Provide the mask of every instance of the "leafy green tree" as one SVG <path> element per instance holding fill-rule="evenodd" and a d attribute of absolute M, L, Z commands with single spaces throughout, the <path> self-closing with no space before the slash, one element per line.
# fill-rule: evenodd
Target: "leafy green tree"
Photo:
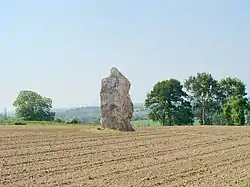
<path fill-rule="evenodd" d="M 19 118 L 23 120 L 32 121 L 53 121 L 55 116 L 55 112 L 51 112 L 52 106 L 52 100 L 49 98 L 43 97 L 37 93 L 32 91 L 26 90 L 22 90 L 19 94 L 15 101 L 14 101 L 13 105 L 15 108 L 17 118 Z"/>
<path fill-rule="evenodd" d="M 224 79 L 223 79 L 219 82 L 219 86 L 221 91 L 222 108 L 222 112 L 226 121 L 227 125 L 244 125 L 245 123 L 245 116 L 247 113 L 248 108 L 249 110 L 248 100 L 245 96 L 247 95 L 246 91 L 246 87 L 244 83 L 239 79 L 237 78 L 228 77 Z"/>
<path fill-rule="evenodd" d="M 227 125 L 227 123 L 224 115 L 223 114 L 222 110 L 221 109 L 219 110 L 214 113 L 213 112 L 212 119 L 213 117 L 212 121 L 212 124 L 215 125 Z"/>
<path fill-rule="evenodd" d="M 150 113 L 149 113 L 148 117 L 154 121 L 158 121 L 163 125 L 178 125 L 193 124 L 193 116 L 190 102 L 186 99 L 188 95 L 187 94 L 187 93 L 183 91 L 183 87 L 179 81 L 175 79 L 171 79 L 159 82 L 158 82 L 154 85 L 153 89 L 147 96 L 145 103 L 146 108 L 150 109 Z"/>
<path fill-rule="evenodd" d="M 186 80 L 185 81 L 184 85 L 189 94 L 190 99 L 194 110 L 199 110 L 199 114 L 200 124 L 202 125 L 206 125 L 211 124 L 212 118 L 214 113 L 215 113 L 219 106 L 219 92 L 217 80 L 214 79 L 210 73 L 206 73 L 202 72 L 204 73 L 199 73 L 198 72 L 196 76 L 191 76 Z"/>
<path fill-rule="evenodd" d="M 238 99 L 233 99 L 229 101 L 231 108 L 232 118 L 233 124 L 238 125 L 245 125 L 245 111 L 247 106 L 247 102 L 246 98 L 236 98 Z"/>
<path fill-rule="evenodd" d="M 244 83 L 239 79 L 237 78 L 228 77 L 223 79 L 219 82 L 219 86 L 221 90 L 224 103 L 228 101 L 229 99 L 234 98 L 242 98 L 246 96 L 247 95 L 246 91 L 246 87 Z"/>

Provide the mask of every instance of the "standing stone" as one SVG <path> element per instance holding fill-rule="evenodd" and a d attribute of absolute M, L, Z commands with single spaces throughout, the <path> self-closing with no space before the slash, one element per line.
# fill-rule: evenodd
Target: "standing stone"
<path fill-rule="evenodd" d="M 129 93 L 131 84 L 129 80 L 125 77 L 122 74 L 117 68 L 113 67 L 110 72 L 110 73 L 109 77 L 102 79 L 101 82 L 100 100 L 101 104 L 101 120 L 102 128 L 107 129 L 111 129 L 123 131 L 134 131 L 134 130 L 131 124 L 131 120 L 133 115 L 133 104 L 130 97 Z"/>

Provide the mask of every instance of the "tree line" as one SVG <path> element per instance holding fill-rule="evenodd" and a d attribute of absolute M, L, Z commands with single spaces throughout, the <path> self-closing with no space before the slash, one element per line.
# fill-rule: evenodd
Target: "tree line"
<path fill-rule="evenodd" d="M 22 90 L 14 101 L 13 105 L 15 108 L 15 115 L 11 117 L 8 117 L 8 121 L 14 121 L 18 120 L 29 121 L 53 121 L 59 123 L 63 123 L 67 124 L 68 123 L 73 124 L 77 123 L 92 124 L 100 124 L 100 107 L 81 107 L 69 109 L 57 109 L 52 110 L 52 99 L 44 97 L 37 93 L 33 91 L 27 90 Z M 136 104 L 134 107 L 135 108 L 134 115 L 132 120 L 141 119 L 147 119 L 147 113 L 142 103 L 139 108 Z M 0 114 L 0 120 L 5 120 L 4 116 Z"/>
<path fill-rule="evenodd" d="M 85 119 L 81 119 L 75 116 L 70 118 L 62 117 L 62 116 L 59 118 L 55 118 L 56 114 L 57 113 L 52 111 L 52 99 L 45 97 L 44 97 L 37 93 L 33 91 L 27 90 L 22 90 L 17 97 L 14 102 L 13 105 L 15 108 L 15 115 L 16 119 L 20 120 L 29 121 L 53 121 L 59 123 L 71 124 L 84 123 L 88 123 L 99 124 L 100 119 L 98 118 L 90 118 L 89 120 Z"/>
<path fill-rule="evenodd" d="M 163 125 L 194 125 L 194 119 L 199 119 L 199 123 L 202 125 L 245 125 L 250 117 L 250 101 L 247 97 L 246 86 L 240 79 L 232 77 L 226 77 L 220 80 L 216 80 L 210 73 L 203 72 L 189 77 L 182 84 L 179 80 L 172 78 L 157 82 L 152 89 L 147 95 L 145 102 L 146 109 L 149 110 L 148 118 L 154 121 L 158 121 Z M 27 121 L 51 121 L 62 122 L 62 119 L 55 119 L 55 112 L 52 111 L 52 100 L 33 91 L 24 90 L 19 93 L 13 104 L 15 111 L 16 118 Z M 72 119 L 74 123 L 76 123 L 77 119 Z M 93 119 L 95 123 L 100 119 Z"/>
<path fill-rule="evenodd" d="M 250 108 L 250 102 L 247 96 L 245 84 L 240 79 L 233 77 L 226 77 L 220 80 L 216 80 L 210 73 L 203 72 L 201 73 L 197 73 L 197 75 L 188 77 L 183 84 L 178 80 L 173 78 L 157 82 L 147 96 L 145 103 L 146 108 L 151 109 L 148 117 L 154 121 L 158 121 L 163 125 L 189 125 L 194 124 L 194 118 L 197 117 L 201 125 L 245 125 L 247 122 L 247 116 L 249 116 Z"/>

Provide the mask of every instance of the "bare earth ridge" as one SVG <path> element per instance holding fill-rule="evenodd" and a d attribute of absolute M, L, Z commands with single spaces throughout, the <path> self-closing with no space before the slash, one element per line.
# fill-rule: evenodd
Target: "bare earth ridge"
<path fill-rule="evenodd" d="M 129 186 L 139 187 L 146 186 L 200 186 L 204 187 L 223 186 L 243 186 L 246 182 L 250 182 L 250 127 L 197 126 L 191 127 L 179 127 L 137 128 L 135 132 L 110 132 L 102 133 L 87 127 L 42 127 L 22 126 L 18 127 L 10 126 L 2 126 L 0 129 L 0 186 L 6 187 L 11 186 L 83 186 L 93 187 L 102 186 L 120 186 L 124 187 Z"/>

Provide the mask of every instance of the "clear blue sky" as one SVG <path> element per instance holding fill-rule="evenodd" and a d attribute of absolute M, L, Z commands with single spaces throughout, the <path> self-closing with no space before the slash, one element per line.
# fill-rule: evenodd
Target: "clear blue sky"
<path fill-rule="evenodd" d="M 115 66 L 132 82 L 131 95 L 134 102 L 140 102 L 144 101 L 146 94 L 157 81 L 173 77 L 182 80 L 191 75 L 204 71 L 212 73 L 216 79 L 226 76 L 235 76 L 240 78 L 250 87 L 250 0 L 244 0 L 153 0 L 44 0 L 40 1 L 28 0 L 2 0 L 0 4 L 0 82 L 1 86 L 0 101 L 0 112 L 5 107 L 12 108 L 12 102 L 22 89 L 34 90 L 44 96 L 52 98 L 54 107 L 68 107 L 86 105 L 99 105 L 100 79 L 108 75 L 111 67 Z"/>

